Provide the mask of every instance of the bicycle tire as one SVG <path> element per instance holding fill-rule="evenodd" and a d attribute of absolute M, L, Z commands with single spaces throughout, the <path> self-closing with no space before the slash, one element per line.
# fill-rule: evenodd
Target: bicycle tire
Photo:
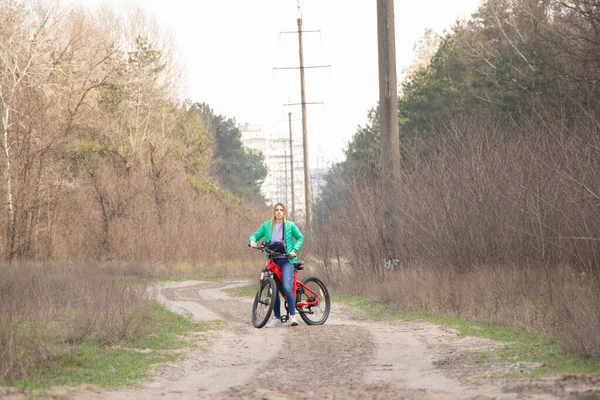
<path fill-rule="evenodd" d="M 313 277 L 308 277 L 302 280 L 302 283 L 318 294 L 320 299 L 316 305 L 298 309 L 300 316 L 307 325 L 320 325 L 324 324 L 328 317 L 330 312 L 331 302 L 327 287 L 325 285 L 319 278 Z M 302 301 L 309 301 L 311 294 L 304 291 L 296 300 L 297 302 Z"/>
<path fill-rule="evenodd" d="M 252 310 L 252 320 L 254 328 L 261 328 L 266 324 L 270 317 L 274 307 L 275 301 L 275 297 L 277 288 L 275 282 L 272 277 L 266 277 L 261 283 L 254 300 Z"/>

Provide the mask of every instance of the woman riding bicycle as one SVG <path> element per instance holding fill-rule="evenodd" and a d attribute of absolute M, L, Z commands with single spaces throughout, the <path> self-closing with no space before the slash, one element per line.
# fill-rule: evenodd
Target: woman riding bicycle
<path fill-rule="evenodd" d="M 263 238 L 271 246 L 283 246 L 281 251 L 282 255 L 272 260 L 281 268 L 282 282 L 282 289 L 287 301 L 290 318 L 291 326 L 297 326 L 298 323 L 295 317 L 295 294 L 292 289 L 294 269 L 293 264 L 296 260 L 297 253 L 301 247 L 303 242 L 303 235 L 295 224 L 291 221 L 287 219 L 287 213 L 285 205 L 281 203 L 276 203 L 272 212 L 272 218 L 264 222 L 258 229 L 249 239 L 249 244 L 252 248 L 257 246 L 256 242 Z M 280 297 L 278 292 L 275 298 L 274 316 L 265 327 L 271 328 L 281 324 Z"/>

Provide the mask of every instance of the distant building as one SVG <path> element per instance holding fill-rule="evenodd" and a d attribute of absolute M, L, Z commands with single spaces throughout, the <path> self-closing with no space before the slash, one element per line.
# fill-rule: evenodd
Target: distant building
<path fill-rule="evenodd" d="M 263 154 L 268 173 L 261 188 L 261 192 L 270 204 L 281 202 L 287 205 L 289 215 L 292 213 L 292 176 L 289 133 L 263 131 L 261 126 L 244 123 L 238 126 L 242 136 L 241 141 L 246 148 L 257 150 Z M 292 217 L 298 221 L 303 218 L 305 210 L 304 172 L 304 164 L 302 140 L 293 138 L 292 150 L 293 154 L 293 167 L 294 183 L 293 204 L 295 211 Z"/>

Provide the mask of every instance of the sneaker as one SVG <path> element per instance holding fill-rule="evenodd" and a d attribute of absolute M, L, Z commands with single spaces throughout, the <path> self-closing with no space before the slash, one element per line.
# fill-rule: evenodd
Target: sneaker
<path fill-rule="evenodd" d="M 298 323 L 296 319 L 295 315 L 291 315 L 289 318 L 290 324 L 292 326 L 298 326 Z"/>
<path fill-rule="evenodd" d="M 281 325 L 281 321 L 279 318 L 275 317 L 274 317 L 266 324 L 266 328 L 273 328 L 278 326 Z"/>

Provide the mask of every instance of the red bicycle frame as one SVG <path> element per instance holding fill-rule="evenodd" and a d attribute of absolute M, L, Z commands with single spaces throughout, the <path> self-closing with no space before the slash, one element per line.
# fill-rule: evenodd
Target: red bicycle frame
<path fill-rule="evenodd" d="M 295 306 L 300 313 L 305 312 L 302 307 L 308 307 L 316 305 L 319 301 L 319 295 L 301 282 L 297 281 L 297 273 L 298 271 L 297 266 L 294 262 L 294 270 L 293 277 L 292 290 L 296 295 L 296 302 Z M 280 268 L 272 259 L 270 255 L 267 259 L 265 269 L 271 272 L 278 278 L 280 283 L 282 282 L 281 277 L 282 279 L 281 272 Z M 298 301 L 298 286 L 301 290 L 300 293 L 307 293 L 308 301 Z M 282 293 L 283 298 L 287 301 L 284 294 Z"/>

